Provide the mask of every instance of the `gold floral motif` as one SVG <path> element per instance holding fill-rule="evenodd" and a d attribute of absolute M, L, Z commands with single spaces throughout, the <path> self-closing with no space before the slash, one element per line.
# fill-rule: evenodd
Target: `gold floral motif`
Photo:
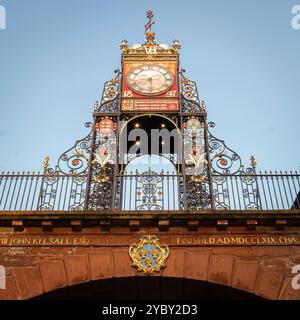
<path fill-rule="evenodd" d="M 93 181 L 96 183 L 104 183 L 109 181 L 111 179 L 107 176 L 103 176 L 99 175 L 100 176 L 95 176 L 93 177 Z"/>

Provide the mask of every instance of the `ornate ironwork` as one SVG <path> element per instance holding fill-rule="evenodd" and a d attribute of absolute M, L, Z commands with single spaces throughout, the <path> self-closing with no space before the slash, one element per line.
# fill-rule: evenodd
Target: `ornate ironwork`
<path fill-rule="evenodd" d="M 200 112 L 205 113 L 206 111 L 206 106 L 204 102 L 200 103 L 197 87 L 196 83 L 188 78 L 184 76 L 185 69 L 181 69 L 180 74 L 181 94 L 182 112 L 189 113 L 194 113 L 194 112 L 198 113 Z"/>
<path fill-rule="evenodd" d="M 137 172 L 126 172 L 117 176 L 117 188 L 120 192 L 120 196 L 117 197 L 118 201 L 115 202 L 115 208 L 119 208 L 121 210 L 177 210 L 180 208 L 179 197 L 179 181 L 181 176 L 173 172 L 164 172 L 156 173 L 150 169 L 142 173 Z"/>
<path fill-rule="evenodd" d="M 237 206 L 236 200 L 243 201 L 243 206 L 247 209 L 257 210 L 261 209 L 260 193 L 255 170 L 256 168 L 256 160 L 252 155 L 251 160 L 251 166 L 245 169 L 243 164 L 239 155 L 227 146 L 223 140 L 217 139 L 208 129 L 208 140 L 211 157 L 211 170 L 213 179 L 215 208 L 221 210 L 229 210 L 233 204 L 236 208 Z M 238 181 L 240 185 L 239 189 L 235 189 L 233 183 L 237 183 Z M 208 127 L 213 128 L 215 127 L 214 122 L 208 123 Z M 238 180 L 236 180 L 236 176 L 239 176 Z"/>
<path fill-rule="evenodd" d="M 90 130 L 89 134 L 80 140 L 77 140 L 75 144 L 61 155 L 58 160 L 57 165 L 53 168 L 49 168 L 49 157 L 46 157 L 44 163 L 44 175 L 43 175 L 40 189 L 39 210 L 54 210 L 58 208 L 63 208 L 63 210 L 83 210 L 85 200 L 86 188 L 88 165 L 90 154 L 92 130 Z M 91 128 L 93 123 L 87 122 L 85 125 L 86 128 Z"/>
<path fill-rule="evenodd" d="M 207 179 L 207 175 L 206 171 L 203 175 L 199 176 L 187 176 L 186 178 L 187 182 L 187 197 L 188 209 L 193 210 L 207 210 L 211 208 L 210 194 L 209 187 L 209 180 Z"/>
<path fill-rule="evenodd" d="M 178 115 L 174 114 L 170 113 L 172 114 L 164 114 L 164 116 L 171 120 L 177 127 L 179 124 L 179 119 Z"/>
<path fill-rule="evenodd" d="M 117 118 L 105 116 L 98 119 L 97 128 L 95 136 L 94 149 L 93 147 L 94 152 L 92 156 L 90 176 L 91 178 L 88 199 L 88 210 L 108 210 L 113 208 L 113 202 L 114 170 L 114 166 L 116 162 L 116 143 L 117 137 L 115 133 L 117 129 Z"/>
<path fill-rule="evenodd" d="M 150 169 L 142 173 L 129 174 L 119 171 L 119 163 L 116 157 L 119 153 L 118 146 L 118 122 L 131 120 L 136 114 L 130 113 L 119 115 L 120 107 L 121 72 L 116 70 L 116 76 L 105 83 L 100 105 L 97 101 L 94 107 L 96 127 L 92 128 L 92 123 L 88 122 L 85 126 L 91 129 L 87 136 L 77 142 L 60 156 L 54 168 L 49 167 L 49 157 L 45 157 L 43 173 L 8 173 L 0 175 L 0 210 L 80 210 L 87 209 L 96 211 L 113 209 L 130 210 L 176 210 L 180 209 L 199 210 L 215 209 L 220 210 L 259 210 L 300 209 L 300 177 L 298 173 L 256 173 L 256 159 L 252 156 L 250 160 L 250 166 L 245 168 L 239 155 L 211 133 L 210 129 L 216 127 L 213 122 L 206 123 L 206 106 L 204 101 L 200 101 L 196 83 L 185 77 L 183 68 L 179 74 L 180 81 L 181 111 L 185 114 L 175 113 L 167 113 L 163 115 L 176 124 L 191 130 L 190 136 L 184 136 L 184 163 L 179 165 L 178 154 L 159 154 L 177 165 L 178 172 L 157 173 Z M 172 47 L 154 43 L 154 33 L 147 33 L 147 44 L 129 47 L 127 41 L 123 40 L 121 46 L 124 60 L 126 55 L 143 53 L 168 55 L 165 59 L 178 59 L 177 54 L 181 46 L 176 39 Z M 140 154 L 125 154 L 125 164 Z"/>
<path fill-rule="evenodd" d="M 296 210 L 300 208 L 300 199 L 299 195 L 300 183 L 300 173 L 296 172 L 260 172 L 253 174 L 219 174 L 213 175 L 213 186 L 216 209 L 223 210 Z M 86 175 L 52 175 L 36 172 L 8 172 L 0 174 L 0 210 L 10 211 L 15 210 L 58 210 L 62 211 L 81 210 L 85 201 Z M 184 208 L 184 176 L 172 174 L 162 176 L 164 183 L 164 210 L 176 210 Z M 117 175 L 114 209 L 136 210 L 135 201 L 135 181 L 140 175 Z M 198 191 L 202 192 L 203 177 L 195 177 L 196 183 L 194 193 L 188 188 L 187 196 L 192 195 L 196 197 Z M 97 194 L 97 190 L 94 189 L 95 206 L 90 206 L 90 210 L 97 210 L 97 201 L 101 200 L 101 194 Z M 124 199 L 130 202 L 132 206 L 124 206 Z M 107 203 L 106 207 L 110 207 L 110 201 L 102 200 Z M 40 192 L 42 186 L 45 191 L 41 196 Z M 193 203 L 193 198 L 188 201 Z M 47 184 L 43 181 L 47 179 Z M 205 207 L 204 202 L 201 207 Z M 193 210 L 197 210 L 195 205 Z M 109 190 L 109 198 L 111 193 Z M 188 179 L 193 177 L 186 177 Z"/>
<path fill-rule="evenodd" d="M 129 153 L 131 154 L 126 153 L 122 155 L 122 160 L 125 165 L 130 163 L 132 160 L 144 155 L 145 154 Z M 161 157 L 162 157 L 170 161 L 174 166 L 177 164 L 178 164 L 178 155 L 176 154 L 168 154 L 164 153 L 164 154 L 161 153 L 157 155 Z"/>
<path fill-rule="evenodd" d="M 208 156 L 206 151 L 205 132 L 205 126 L 202 117 L 191 116 L 193 117 L 184 117 L 183 121 L 184 133 L 184 152 L 186 180 L 186 190 L 188 190 L 186 196 L 187 204 L 187 208 L 193 210 L 206 210 L 211 208 L 210 185 L 208 162 Z"/>
<path fill-rule="evenodd" d="M 184 209 L 185 207 L 185 190 L 184 183 L 185 185 L 184 177 L 183 175 L 179 175 L 178 178 L 178 191 L 179 205 L 179 209 Z"/>
<path fill-rule="evenodd" d="M 109 164 L 102 166 L 98 163 L 93 163 L 92 168 L 92 178 L 88 205 L 88 209 L 96 211 L 101 210 L 108 210 L 112 209 L 113 205 L 112 200 L 113 202 L 113 174 L 114 170 L 113 165 Z"/>
<path fill-rule="evenodd" d="M 120 95 L 120 91 L 121 73 L 119 69 L 118 69 L 114 71 L 118 74 L 113 78 L 105 83 L 102 96 L 102 101 L 101 99 L 100 107 L 97 102 L 95 105 L 95 112 L 108 113 L 114 113 L 119 111 L 119 107 L 120 103 L 119 99 Z"/>
<path fill-rule="evenodd" d="M 234 174 L 245 170 L 244 169 L 240 156 L 226 145 L 224 141 L 219 139 L 212 135 L 208 128 L 208 140 L 210 156 L 212 173 L 225 174 Z M 215 127 L 215 123 L 209 122 L 207 127 L 213 128 Z M 249 170 L 251 171 L 251 167 Z"/>
<path fill-rule="evenodd" d="M 90 153 L 91 142 L 92 130 L 90 130 L 89 134 L 81 140 L 77 140 L 75 144 L 69 149 L 62 154 L 59 158 L 57 164 L 54 168 L 47 168 L 46 174 L 67 174 L 74 175 L 87 174 L 88 164 Z M 91 128 L 93 123 L 87 122 L 85 125 L 86 128 Z"/>
<path fill-rule="evenodd" d="M 150 169 L 146 172 L 142 173 L 142 175 L 137 178 L 136 196 L 136 204 L 137 202 L 136 209 L 139 210 L 162 210 L 163 206 L 163 186 L 162 177 Z"/>

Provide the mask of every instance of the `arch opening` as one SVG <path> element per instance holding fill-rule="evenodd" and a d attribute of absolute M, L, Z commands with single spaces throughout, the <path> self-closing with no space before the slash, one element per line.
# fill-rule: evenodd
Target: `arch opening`
<path fill-rule="evenodd" d="M 122 278 L 113 278 L 89 282 L 64 288 L 49 292 L 34 298 L 34 300 L 148 300 L 153 299 L 157 300 L 161 299 L 172 300 L 262 300 L 262 298 L 253 294 L 230 287 L 225 286 L 202 281 L 182 278 L 160 277 L 126 277 Z"/>
<path fill-rule="evenodd" d="M 171 120 L 165 116 L 159 115 L 154 115 L 139 115 L 131 119 L 127 122 L 123 124 L 120 134 L 120 153 L 122 161 L 122 164 L 126 165 L 134 158 L 143 155 L 159 155 L 169 159 L 175 166 L 178 162 L 178 158 L 180 153 L 180 131 L 177 125 Z"/>
<path fill-rule="evenodd" d="M 157 115 L 139 115 L 126 123 L 122 128 L 120 136 L 120 144 L 121 156 L 124 161 L 121 169 L 120 182 L 122 189 L 121 210 L 177 210 L 180 208 L 179 191 L 178 161 L 180 144 L 180 132 L 176 124 L 165 116 Z"/>

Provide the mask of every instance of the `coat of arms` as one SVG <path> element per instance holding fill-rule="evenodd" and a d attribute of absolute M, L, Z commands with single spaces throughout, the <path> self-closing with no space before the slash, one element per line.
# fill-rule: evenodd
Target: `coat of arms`
<path fill-rule="evenodd" d="M 165 267 L 165 262 L 169 254 L 169 249 L 167 245 L 163 244 L 159 244 L 158 240 L 159 240 L 156 236 L 150 235 L 146 235 L 141 238 L 139 243 L 131 245 L 129 249 L 129 254 L 133 262 L 133 266 L 138 268 L 138 271 L 141 271 L 148 275 L 150 275 L 155 272 L 159 272 L 161 268 Z"/>

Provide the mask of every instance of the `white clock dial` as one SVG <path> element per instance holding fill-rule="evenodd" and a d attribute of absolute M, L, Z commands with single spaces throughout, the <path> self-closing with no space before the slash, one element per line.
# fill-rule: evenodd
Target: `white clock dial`
<path fill-rule="evenodd" d="M 133 91 L 139 94 L 146 95 L 157 95 L 162 94 L 169 90 L 173 86 L 174 80 L 173 74 L 166 68 L 158 65 L 142 65 L 135 68 L 128 73 L 126 80 L 128 87 Z"/>

